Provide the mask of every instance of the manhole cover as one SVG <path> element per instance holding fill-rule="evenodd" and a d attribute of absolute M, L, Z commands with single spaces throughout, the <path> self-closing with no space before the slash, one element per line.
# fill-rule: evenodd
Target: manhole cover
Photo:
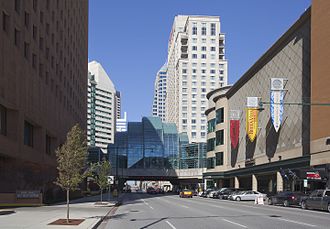
<path fill-rule="evenodd" d="M 129 221 L 136 221 L 136 219 L 132 219 Z"/>
<path fill-rule="evenodd" d="M 270 217 L 277 218 L 282 216 L 274 215 L 270 215 Z"/>

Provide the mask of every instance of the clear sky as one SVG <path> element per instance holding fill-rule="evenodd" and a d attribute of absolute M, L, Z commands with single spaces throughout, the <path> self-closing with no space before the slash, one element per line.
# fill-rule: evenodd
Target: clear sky
<path fill-rule="evenodd" d="M 166 62 L 168 40 L 174 16 L 179 14 L 190 15 L 220 15 L 221 32 L 226 34 L 226 56 L 229 66 L 228 75 L 230 84 L 235 83 L 259 58 L 302 14 L 311 5 L 311 0 L 89 0 L 89 61 L 95 60 L 101 63 L 109 75 L 117 90 L 121 91 L 122 99 L 122 111 L 127 111 L 129 121 L 141 121 L 142 116 L 151 116 L 154 82 L 157 71 Z"/>

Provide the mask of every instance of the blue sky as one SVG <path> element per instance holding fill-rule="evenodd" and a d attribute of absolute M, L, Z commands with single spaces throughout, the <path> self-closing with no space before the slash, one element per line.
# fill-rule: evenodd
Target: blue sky
<path fill-rule="evenodd" d="M 226 55 L 229 67 L 229 83 L 235 83 L 256 61 L 301 15 L 311 4 L 311 0 L 89 0 L 89 61 L 95 60 L 101 63 L 109 75 L 115 86 L 122 93 L 122 111 L 127 111 L 129 121 L 141 121 L 141 117 L 151 115 L 153 94 L 153 87 L 155 76 L 160 67 L 166 62 L 168 40 L 174 16 L 179 14 L 194 15 L 220 15 L 221 31 L 226 34 Z"/>

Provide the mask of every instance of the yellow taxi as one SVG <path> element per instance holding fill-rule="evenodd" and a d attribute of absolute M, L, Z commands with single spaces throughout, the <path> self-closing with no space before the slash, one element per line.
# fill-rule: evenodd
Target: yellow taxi
<path fill-rule="evenodd" d="M 187 197 L 188 198 L 192 198 L 193 196 L 193 191 L 191 190 L 186 189 L 181 191 L 180 190 L 179 197 L 182 198 Z"/>

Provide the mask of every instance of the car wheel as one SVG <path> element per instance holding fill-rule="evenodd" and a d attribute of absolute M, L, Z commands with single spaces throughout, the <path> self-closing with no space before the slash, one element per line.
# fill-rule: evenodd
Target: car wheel
<path fill-rule="evenodd" d="M 268 201 L 268 205 L 272 205 L 273 203 L 271 198 L 269 198 Z"/>
<path fill-rule="evenodd" d="M 237 201 L 241 201 L 241 198 L 240 197 L 236 197 L 235 200 Z"/>
<path fill-rule="evenodd" d="M 327 209 L 330 214 L 330 204 L 329 202 Z"/>
<path fill-rule="evenodd" d="M 288 199 L 287 201 L 286 199 L 283 203 L 284 207 L 288 207 L 289 205 Z"/>
<path fill-rule="evenodd" d="M 302 202 L 301 203 L 301 208 L 303 209 L 307 209 L 307 207 L 305 201 L 304 201 Z"/>

